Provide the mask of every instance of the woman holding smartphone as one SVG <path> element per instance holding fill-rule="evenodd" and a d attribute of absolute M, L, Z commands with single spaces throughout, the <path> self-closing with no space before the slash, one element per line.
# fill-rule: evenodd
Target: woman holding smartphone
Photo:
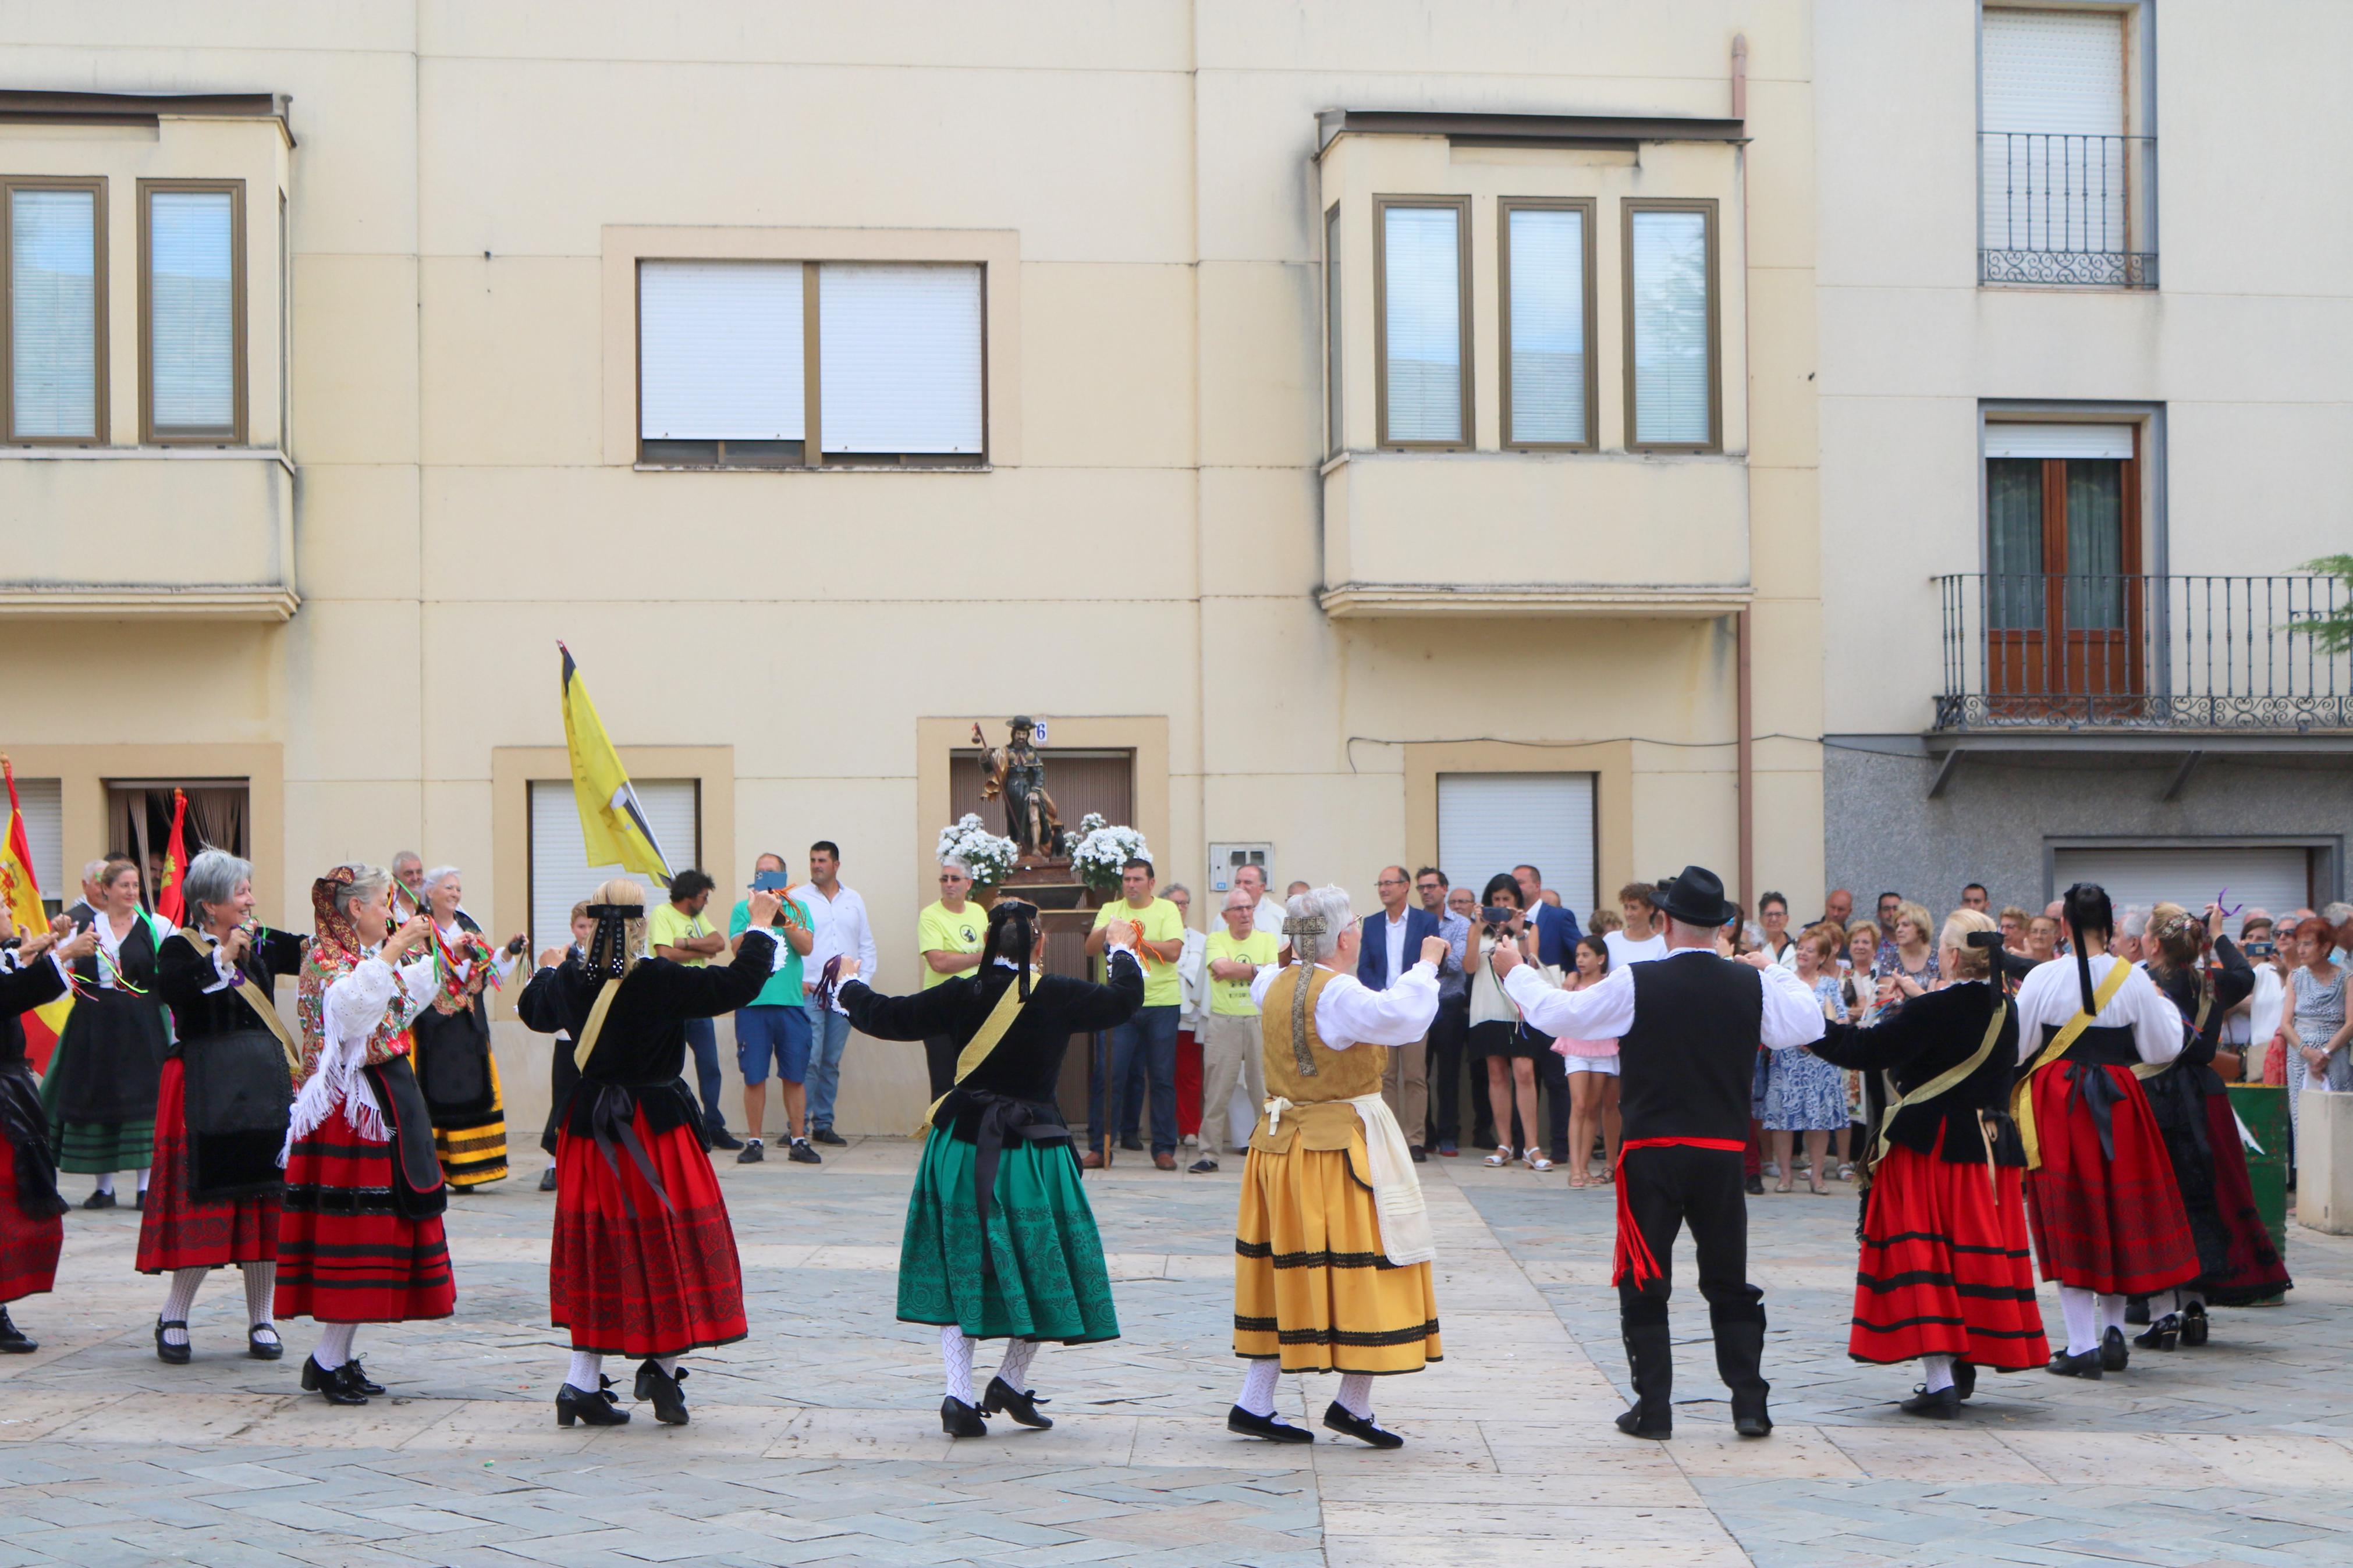
<path fill-rule="evenodd" d="M 1522 1157 L 1529 1169 L 1540 1172 L 1553 1168 L 1540 1143 L 1544 1135 L 1536 1115 L 1535 1061 L 1546 1044 L 1521 1027 L 1518 1010 L 1504 993 L 1491 960 L 1495 948 L 1504 942 L 1519 947 L 1522 956 L 1533 962 L 1534 945 L 1526 927 L 1520 888 L 1511 873 L 1498 873 L 1482 890 L 1481 925 L 1466 952 L 1466 968 L 1471 974 L 1468 1053 L 1472 1059 L 1483 1059 L 1495 1131 L 1501 1146 L 1482 1162 L 1489 1167 L 1504 1168 Z M 1529 1141 L 1516 1154 L 1508 1142 L 1515 1105 L 1522 1137 Z"/>

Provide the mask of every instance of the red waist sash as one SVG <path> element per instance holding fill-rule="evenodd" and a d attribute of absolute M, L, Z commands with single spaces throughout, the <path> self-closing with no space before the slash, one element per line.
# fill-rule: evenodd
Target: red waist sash
<path fill-rule="evenodd" d="M 1663 1272 L 1639 1230 L 1630 1211 L 1623 1169 L 1626 1155 L 1638 1149 L 1663 1147 L 1688 1147 L 1741 1153 L 1746 1147 L 1746 1140 L 1689 1137 L 1659 1137 L 1628 1141 L 1621 1145 L 1618 1163 L 1617 1196 L 1618 1218 L 1612 1285 L 1620 1284 L 1630 1275 L 1637 1289 L 1644 1288 L 1651 1279 L 1663 1277 Z"/>

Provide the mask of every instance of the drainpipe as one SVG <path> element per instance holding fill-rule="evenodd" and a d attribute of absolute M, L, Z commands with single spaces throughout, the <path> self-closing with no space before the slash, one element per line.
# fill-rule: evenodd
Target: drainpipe
<path fill-rule="evenodd" d="M 1749 607 L 1736 611 L 1736 726 L 1737 896 L 1746 910 L 1754 891 L 1754 871 L 1753 668 L 1752 615 Z M 1732 118 L 1746 122 L 1748 44 L 1744 34 L 1736 34 L 1731 46 L 1730 110 Z M 1735 153 L 1740 160 L 1741 213 L 1744 234 L 1742 289 L 1746 300 L 1747 173 L 1744 147 Z M 1744 308 L 1744 333 L 1747 326 L 1747 311 Z"/>

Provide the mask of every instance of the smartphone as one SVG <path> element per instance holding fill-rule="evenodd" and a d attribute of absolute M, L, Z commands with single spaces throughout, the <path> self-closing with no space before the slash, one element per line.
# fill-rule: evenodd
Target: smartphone
<path fill-rule="evenodd" d="M 789 873 L 776 870 L 761 870 L 755 874 L 752 886 L 754 890 L 784 894 L 791 885 Z"/>
<path fill-rule="evenodd" d="M 1483 906 L 1481 912 L 1482 921 L 1489 926 L 1500 926 L 1507 923 L 1523 911 L 1507 906 Z"/>

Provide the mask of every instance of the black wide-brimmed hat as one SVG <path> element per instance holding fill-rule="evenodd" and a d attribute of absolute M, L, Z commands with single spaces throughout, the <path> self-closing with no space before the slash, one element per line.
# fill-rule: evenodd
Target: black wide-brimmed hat
<path fill-rule="evenodd" d="M 1710 928 L 1721 927 L 1739 918 L 1740 908 L 1725 898 L 1722 882 L 1715 874 L 1699 866 L 1687 866 L 1678 877 L 1660 886 L 1657 904 L 1662 912 L 1688 925 Z"/>

